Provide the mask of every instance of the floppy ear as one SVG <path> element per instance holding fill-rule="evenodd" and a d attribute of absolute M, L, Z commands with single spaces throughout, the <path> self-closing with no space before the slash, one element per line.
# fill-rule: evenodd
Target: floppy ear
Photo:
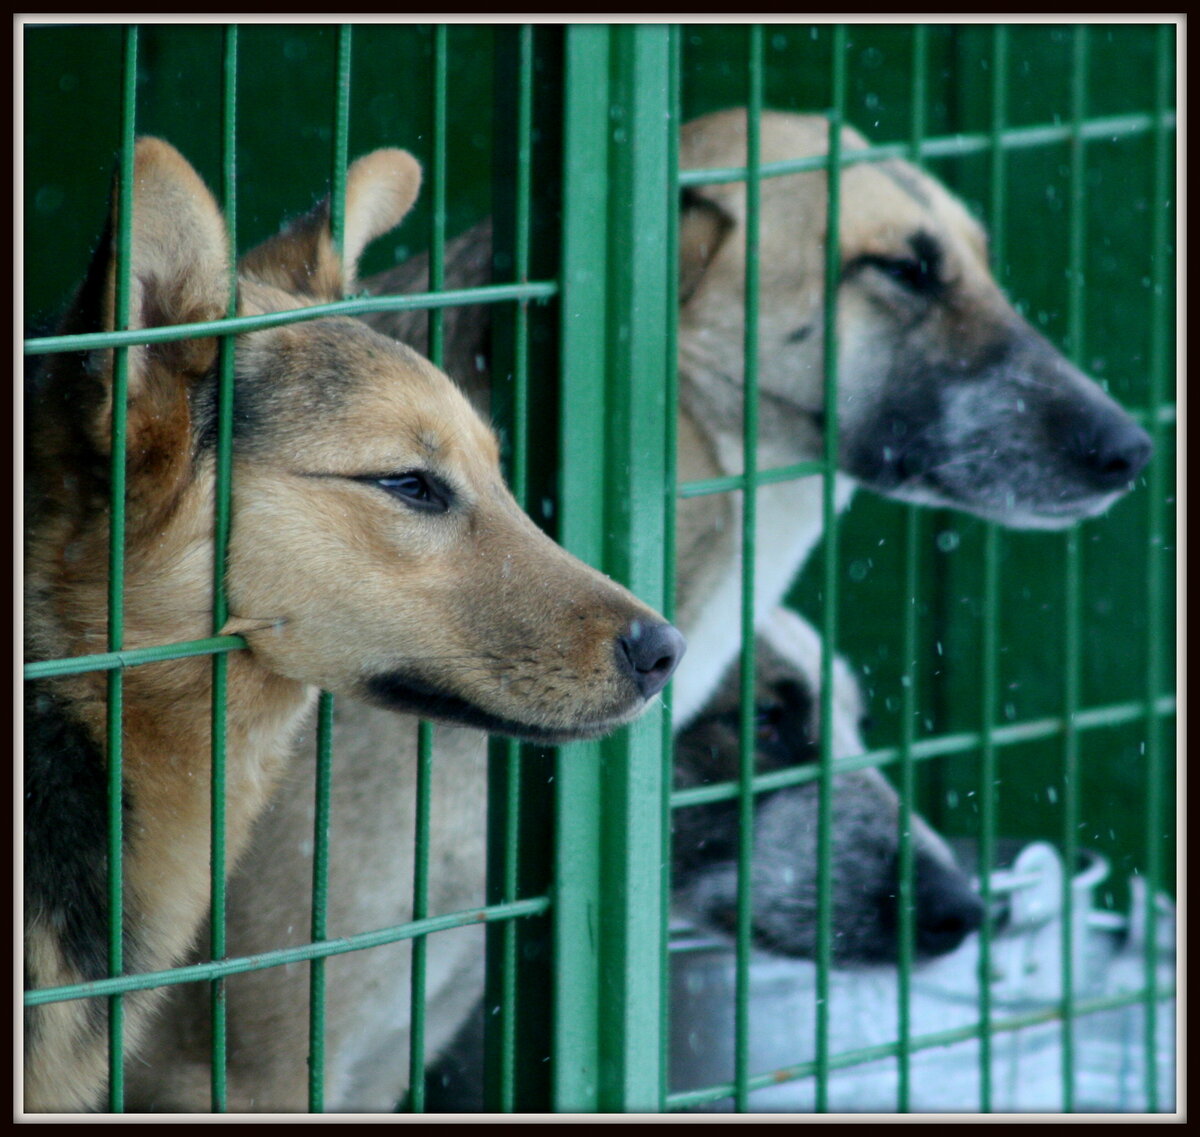
<path fill-rule="evenodd" d="M 691 189 L 685 189 L 681 196 L 679 243 L 680 270 L 679 283 L 679 300 L 682 304 L 692 295 L 708 267 L 734 227 L 735 221 L 719 204 Z"/>
<path fill-rule="evenodd" d="M 226 229 L 218 206 L 191 165 L 166 141 L 145 136 L 136 142 L 128 294 L 128 327 L 138 329 L 219 319 L 226 314 L 229 291 L 229 261 Z M 131 464 L 162 458 L 162 448 L 188 455 L 189 387 L 214 366 L 219 342 L 211 336 L 127 348 L 127 434 Z M 118 258 L 116 246 L 118 193 L 114 187 L 112 212 L 106 232 L 67 325 L 71 331 L 114 330 Z M 89 352 L 84 368 L 85 382 L 99 380 L 102 390 L 99 404 L 82 424 L 97 454 L 106 455 L 111 451 L 111 415 L 114 351 L 107 349 Z"/>
<path fill-rule="evenodd" d="M 415 204 L 421 184 L 421 166 L 408 152 L 397 149 L 379 149 L 355 161 L 347 171 L 343 250 L 343 257 L 337 254 L 331 234 L 329 198 L 246 255 L 241 262 L 242 274 L 294 294 L 311 297 L 314 302 L 338 300 L 355 287 L 357 264 L 368 243 L 397 226 Z"/>

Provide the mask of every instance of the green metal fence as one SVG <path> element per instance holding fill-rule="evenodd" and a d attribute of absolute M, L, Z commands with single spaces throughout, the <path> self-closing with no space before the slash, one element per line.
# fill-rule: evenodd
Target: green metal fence
<path fill-rule="evenodd" d="M 374 267 L 428 246 L 430 290 L 205 325 L 223 344 L 217 548 L 228 540 L 231 389 L 235 333 L 299 318 L 405 308 L 430 309 L 430 356 L 441 361 L 443 310 L 467 302 L 495 306 L 495 404 L 513 489 L 567 547 L 670 615 L 675 496 L 743 492 L 742 753 L 753 753 L 753 578 L 756 487 L 786 478 L 824 477 L 826 539 L 790 598 L 863 673 L 877 723 L 870 751 L 852 764 L 890 768 L 904 800 L 947 833 L 978 837 L 984 894 L 998 836 L 1051 838 L 1071 862 L 1084 842 L 1157 889 L 1173 890 L 1173 356 L 1174 30 L 1171 25 L 966 27 L 577 25 L 562 27 L 227 26 L 25 27 L 26 302 L 34 315 L 67 293 L 98 227 L 113 154 L 129 188 L 134 135 L 154 131 L 172 139 L 216 185 L 237 249 L 248 247 L 331 182 L 338 233 L 349 157 L 381 144 L 409 145 L 427 168 L 423 205 Z M 669 699 L 613 738 L 543 752 L 496 742 L 490 764 L 488 906 L 436 914 L 427 905 L 431 728 L 421 728 L 413 922 L 329 940 L 324 920 L 333 703 L 321 696 L 311 944 L 250 959 L 228 958 L 224 932 L 224 654 L 244 644 L 219 632 L 227 612 L 218 557 L 212 639 L 125 651 L 122 639 L 123 526 L 112 525 L 110 627 L 106 654 L 26 664 L 26 679 L 104 668 L 109 672 L 110 907 L 121 911 L 121 682 L 125 668 L 184 655 L 213 655 L 212 962 L 146 975 L 125 973 L 118 921 L 112 921 L 110 980 L 25 994 L 26 1006 L 83 997 L 110 1001 L 110 1109 L 123 1109 L 123 994 L 160 985 L 205 981 L 212 987 L 212 1109 L 225 1109 L 225 978 L 245 970 L 311 960 L 310 1108 L 323 1108 L 323 961 L 331 955 L 413 940 L 410 1109 L 423 1109 L 425 951 L 440 930 L 488 922 L 488 1101 L 496 1110 L 655 1111 L 701 1106 L 788 1078 L 816 1078 L 818 1110 L 832 1069 L 879 1055 L 831 1053 L 827 1014 L 831 951 L 832 746 L 825 737 L 819 766 L 757 777 L 747 761 L 738 782 L 671 794 Z M 1102 519 L 1057 538 L 1003 533 L 982 523 L 864 499 L 839 521 L 833 502 L 834 420 L 823 461 L 778 471 L 757 466 L 757 387 L 747 382 L 744 475 L 677 486 L 674 466 L 676 210 L 680 187 L 743 179 L 748 187 L 746 310 L 757 310 L 758 186 L 772 176 L 822 166 L 836 188 L 843 160 L 834 126 L 851 121 L 878 143 L 854 161 L 904 156 L 941 176 L 988 220 L 998 276 L 1081 366 L 1104 379 L 1154 436 L 1156 454 L 1140 490 Z M 734 1082 L 673 1093 L 666 1076 L 670 809 L 723 796 L 738 799 L 741 819 Z M 749 1067 L 750 859 L 755 794 L 815 778 L 822 789 L 816 1061 L 769 1072 Z M 676 127 L 691 116 L 734 103 L 751 108 L 745 169 L 679 172 Z M 448 293 L 440 265 L 447 237 L 494 208 L 507 268 L 488 288 Z M 823 112 L 831 124 L 829 157 L 764 166 L 757 150 L 757 111 L 765 106 Z M 197 328 L 123 332 L 127 301 L 118 298 L 116 334 L 26 339 L 26 353 L 143 343 L 195 335 Z M 911 916 L 901 923 L 898 1111 L 907 1109 L 909 1056 L 951 1038 L 914 1038 L 904 1017 L 913 956 Z M 983 1112 L 991 1108 L 986 1066 L 990 1039 L 1020 1023 L 994 1015 L 984 981 L 978 1004 Z M 1092 1007 L 1068 996 L 1056 1013 L 1063 1025 L 1063 1110 L 1073 1108 L 1072 1028 Z M 1148 937 L 1144 991 L 1147 1069 L 1155 1069 L 1156 948 Z M 113 500 L 122 498 L 124 415 L 113 414 Z M 119 203 L 121 282 L 128 278 L 131 194 Z M 913 894 L 913 852 L 902 843 L 901 911 Z M 826 295 L 835 296 L 840 257 L 834 240 L 826 248 Z M 822 659 L 824 717 L 832 719 L 832 649 Z M 835 352 L 826 352 L 826 406 L 836 407 Z M 756 321 L 746 320 L 746 376 L 757 358 Z M 271 138 L 289 115 L 304 148 Z M 64 118 L 62 100 L 81 88 L 96 95 Z M 835 343 L 834 303 L 825 310 L 826 344 Z M 397 63 L 418 79 L 397 91 Z"/>

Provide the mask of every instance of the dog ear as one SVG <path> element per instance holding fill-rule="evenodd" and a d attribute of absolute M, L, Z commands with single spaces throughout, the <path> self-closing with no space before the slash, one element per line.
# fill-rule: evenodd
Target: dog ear
<path fill-rule="evenodd" d="M 136 143 L 128 284 L 128 328 L 138 329 L 215 320 L 226 315 L 231 281 L 227 233 L 220 210 L 197 173 L 175 148 L 159 138 L 143 137 Z M 212 336 L 127 347 L 127 434 L 131 463 L 151 461 L 171 453 L 189 454 L 189 387 L 215 365 L 219 342 Z M 112 212 L 106 232 L 66 327 L 72 331 L 112 331 L 115 326 L 118 261 L 116 241 L 119 187 L 114 187 Z M 99 404 L 80 422 L 96 454 L 103 456 L 111 452 L 111 417 L 114 350 L 104 349 L 88 353 L 81 376 L 94 393 L 97 378 L 102 388 Z"/>
<path fill-rule="evenodd" d="M 735 221 L 719 204 L 693 189 L 684 189 L 681 195 L 679 241 L 680 273 L 679 278 L 679 300 L 681 305 L 692 295 L 710 264 L 734 227 Z"/>
<path fill-rule="evenodd" d="M 334 248 L 330 220 L 330 201 L 327 197 L 311 211 L 247 254 L 240 264 L 244 275 L 294 294 L 311 297 L 314 302 L 338 300 L 355 288 L 357 264 L 367 244 L 399 224 L 415 204 L 421 184 L 421 166 L 411 154 L 399 149 L 379 149 L 355 161 L 347 171 L 342 256 Z"/>

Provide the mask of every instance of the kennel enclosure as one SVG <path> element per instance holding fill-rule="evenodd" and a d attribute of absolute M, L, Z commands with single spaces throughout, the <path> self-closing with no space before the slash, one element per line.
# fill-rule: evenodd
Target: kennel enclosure
<path fill-rule="evenodd" d="M 743 572 L 753 572 L 754 487 L 784 478 L 825 478 L 828 532 L 788 598 L 860 672 L 874 722 L 861 764 L 884 767 L 909 802 L 945 834 L 975 838 L 984 898 L 999 838 L 1051 841 L 1071 866 L 1087 849 L 1105 855 L 1114 870 L 1101 907 L 1128 915 L 1133 875 L 1150 919 L 1158 893 L 1174 894 L 1175 30 L 1171 24 L 875 25 L 198 25 L 25 25 L 23 29 L 26 349 L 29 364 L 51 351 L 148 342 L 145 331 L 56 339 L 47 321 L 81 275 L 101 222 L 114 160 L 128 173 L 135 134 L 160 133 L 196 164 L 219 199 L 241 252 L 331 188 L 337 228 L 348 160 L 379 145 L 403 145 L 423 160 L 427 183 L 414 216 L 370 254 L 363 276 L 429 249 L 429 286 L 421 295 L 349 299 L 327 310 L 344 314 L 405 307 L 430 310 L 430 356 L 441 357 L 441 310 L 484 302 L 493 309 L 493 407 L 517 499 L 560 542 L 670 617 L 675 500 L 710 493 L 744 494 Z M 740 477 L 680 486 L 674 469 L 676 234 L 680 190 L 726 179 L 748 183 L 746 306 L 757 305 L 756 186 L 789 171 L 823 168 L 836 187 L 842 161 L 913 160 L 946 182 L 989 226 L 994 272 L 1031 321 L 1135 414 L 1155 440 L 1155 456 L 1136 489 L 1105 516 L 1059 534 L 1011 532 L 950 512 L 921 511 L 862 493 L 840 519 L 831 507 L 834 456 L 783 471 L 748 465 Z M 110 1108 L 123 1108 L 122 993 L 159 984 L 209 983 L 213 996 L 213 1109 L 224 1108 L 225 980 L 243 970 L 312 960 L 310 1105 L 322 1108 L 323 958 L 411 940 L 414 960 L 410 1109 L 422 1108 L 422 961 L 445 929 L 488 922 L 487 1101 L 496 1110 L 647 1111 L 750 1104 L 751 1091 L 781 1079 L 810 1079 L 819 1111 L 833 1072 L 873 1058 L 832 1046 L 829 902 L 825 899 L 815 972 L 814 1059 L 782 1070 L 754 1068 L 750 1059 L 748 891 L 738 920 L 731 1082 L 681 1091 L 670 1085 L 670 809 L 722 797 L 741 802 L 745 872 L 754 794 L 815 778 L 828 801 L 835 769 L 827 743 L 820 764 L 767 781 L 747 764 L 738 782 L 671 793 L 669 697 L 615 737 L 547 752 L 495 742 L 490 757 L 488 898 L 480 910 L 428 912 L 417 873 L 412 923 L 328 940 L 320 900 L 328 835 L 318 806 L 311 943 L 251 960 L 226 956 L 220 746 L 214 754 L 213 927 L 207 962 L 148 976 L 124 974 L 120 934 L 111 936 L 111 979 L 81 988 L 26 993 L 27 1005 L 74 997 L 108 999 L 111 1042 Z M 863 131 L 872 149 L 764 167 L 751 129 L 743 168 L 679 171 L 676 132 L 681 121 L 730 105 L 815 112 Z M 126 651 L 121 638 L 121 526 L 114 524 L 109 650 L 87 658 L 26 664 L 26 679 L 99 667 L 109 670 L 111 800 L 119 803 L 121 671 L 178 654 L 212 654 L 219 724 L 222 658 L 242 641 L 219 635 L 226 609 L 217 572 L 212 640 Z M 489 214 L 495 216 L 494 284 L 467 295 L 444 292 L 440 259 L 447 240 Z M 912 928 L 901 921 L 896 1109 L 908 1109 L 910 1066 L 930 1042 L 911 1030 Z M 1075 1109 L 1074 1031 L 1099 1009 L 1073 995 L 1069 949 L 1058 1006 L 1063 1111 Z M 992 1109 L 987 1050 L 1013 1028 L 980 982 L 976 1021 L 961 1030 L 981 1048 L 978 1110 Z M 1145 937 L 1145 985 L 1123 1001 L 1144 1007 L 1146 1069 L 1156 1067 L 1159 942 Z M 330 699 L 323 697 L 318 803 L 336 774 Z M 239 317 L 209 330 L 226 338 L 267 321 Z M 756 395 L 747 385 L 748 454 L 755 454 Z M 109 849 L 120 866 L 120 809 L 113 809 Z M 902 909 L 913 888 L 911 855 L 898 880 Z M 1145 1108 L 1161 1109 L 1157 1079 L 1146 1077 Z M 746 698 L 741 735 L 752 750 L 752 699 Z M 827 247 L 826 280 L 837 281 L 837 242 Z M 748 375 L 758 355 L 751 318 L 745 352 Z M 827 864 L 832 840 L 827 809 L 820 847 Z M 1064 935 L 1072 936 L 1070 888 L 1064 889 Z M 112 871 L 111 908 L 120 910 L 120 870 Z M 747 642 L 752 599 L 743 588 L 743 634 Z M 228 505 L 218 510 L 219 545 L 227 535 Z M 420 763 L 436 761 L 425 729 Z M 417 815 L 428 819 L 428 775 Z M 825 391 L 837 392 L 832 352 Z M 979 944 L 986 975 L 991 931 Z"/>

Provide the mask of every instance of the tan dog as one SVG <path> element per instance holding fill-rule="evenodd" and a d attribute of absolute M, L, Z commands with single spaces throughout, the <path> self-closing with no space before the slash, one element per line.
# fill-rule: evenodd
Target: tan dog
<path fill-rule="evenodd" d="M 838 308 L 839 446 L 838 507 L 846 506 L 858 482 L 900 499 L 961 508 L 1017 527 L 1052 528 L 1101 512 L 1129 487 L 1149 456 L 1149 439 L 1120 408 L 1019 317 L 989 273 L 984 232 L 946 188 L 906 162 L 847 165 L 842 174 Z M 684 481 L 741 472 L 745 188 L 733 183 L 685 192 L 681 211 L 679 472 Z M 821 457 L 824 436 L 822 307 L 824 294 L 825 174 L 815 172 L 765 179 L 762 186 L 759 377 L 762 392 L 759 469 Z M 405 920 L 410 910 L 411 843 L 391 824 L 407 807 L 400 782 L 383 782 L 397 749 L 411 755 L 411 733 L 397 740 L 377 713 L 344 705 L 339 725 L 334 862 L 336 929 L 346 933 Z M 679 502 L 677 612 L 692 649 L 674 681 L 673 706 L 679 727 L 699 715 L 739 648 L 740 502 L 735 494 Z M 330 1109 L 389 1109 L 407 1085 L 408 967 L 405 949 L 347 957 L 330 989 Z M 302 1109 L 308 980 L 299 968 L 231 982 L 231 1013 L 239 1022 L 230 1073 L 261 1108 Z M 302 940 L 308 912 L 309 864 L 292 853 L 308 841 L 311 790 L 294 782 L 260 831 L 231 901 L 246 952 L 277 947 L 288 927 Z M 433 911 L 451 911 L 465 894 L 483 899 L 483 800 L 471 776 L 481 768 L 482 743 L 456 731 L 436 760 L 449 794 L 431 882 Z M 758 621 L 763 627 L 823 530 L 821 479 L 810 478 L 760 489 L 756 591 Z M 203 1109 L 207 1083 L 206 1008 L 198 996 L 184 1030 L 163 1026 L 155 1046 L 170 1059 L 144 1079 L 146 1104 Z M 488 308 L 464 308 L 446 315 L 446 368 L 480 407 L 488 401 Z M 684 168 L 731 167 L 745 162 L 746 115 L 731 111 L 701 118 L 683 128 L 680 159 Z M 430 979 L 429 1055 L 449 1033 L 438 1009 L 462 1004 L 462 973 L 482 973 L 476 944 L 434 937 L 430 947 L 446 982 Z M 824 119 L 769 113 L 761 119 L 764 163 L 826 153 Z M 490 281 L 490 229 L 482 224 L 447 247 L 446 287 L 462 288 Z M 369 316 L 370 325 L 420 349 L 428 341 L 426 312 Z M 421 256 L 367 283 L 377 292 L 406 293 L 426 288 L 426 261 Z M 845 130 L 843 149 L 863 148 L 861 135 Z M 247 994 L 239 1011 L 234 983 L 243 983 Z M 472 886 L 459 873 L 471 865 Z"/>
<path fill-rule="evenodd" d="M 678 633 L 622 588 L 563 552 L 520 511 L 500 478 L 496 440 L 448 378 L 417 354 L 349 319 L 325 318 L 252 332 L 237 338 L 232 525 L 226 577 L 234 630 L 249 646 L 228 656 L 227 851 L 232 864 L 282 777 L 318 685 L 388 707 L 541 741 L 600 735 L 635 717 L 666 682 L 683 647 Z M 212 337 L 130 348 L 123 646 L 129 649 L 206 637 L 212 630 L 214 459 L 218 341 Z M 188 949 L 209 906 L 210 660 L 186 658 L 128 669 L 124 681 L 124 962 L 131 973 L 169 967 Z M 25 968 L 30 987 L 44 988 L 107 976 L 106 675 L 93 673 L 29 683 L 26 696 Z M 30 399 L 26 615 L 30 660 L 82 655 L 105 648 L 112 350 L 53 356 Z M 191 167 L 166 142 L 143 138 L 136 152 L 130 309 L 135 328 L 217 319 L 226 313 L 229 291 L 227 236 L 219 209 Z M 278 312 L 341 297 L 364 245 L 399 222 L 417 197 L 420 167 L 403 151 L 383 150 L 355 163 L 348 175 L 343 271 L 330 239 L 327 208 L 319 208 L 247 258 L 238 289 L 241 314 Z M 31 1008 L 25 1017 L 25 1109 L 85 1110 L 100 1104 L 106 1069 L 106 1001 L 72 1000 Z M 65 326 L 68 333 L 113 329 L 116 266 L 111 225 Z M 129 1052 L 135 1059 L 155 993 L 126 997 Z"/>

